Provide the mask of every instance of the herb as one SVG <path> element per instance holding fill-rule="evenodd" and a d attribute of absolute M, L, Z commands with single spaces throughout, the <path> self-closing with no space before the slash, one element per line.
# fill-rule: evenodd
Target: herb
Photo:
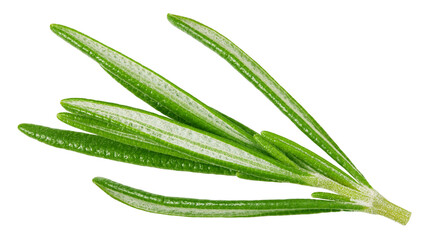
<path fill-rule="evenodd" d="M 171 23 L 213 50 L 227 61 L 266 96 L 314 142 L 343 167 L 344 171 L 311 151 L 288 139 L 270 132 L 257 133 L 241 123 L 210 107 L 153 71 L 120 53 L 73 29 L 59 25 L 51 25 L 52 31 L 99 63 L 102 68 L 117 81 L 138 97 L 168 117 L 117 104 L 87 99 L 74 98 L 62 100 L 61 104 L 68 112 L 57 114 L 61 121 L 92 134 L 55 129 L 31 124 L 20 124 L 19 129 L 28 136 L 50 145 L 90 155 L 123 162 L 166 169 L 214 174 L 231 175 L 250 180 L 282 182 L 287 182 L 322 188 L 335 193 L 317 192 L 312 194 L 313 199 L 219 201 L 169 197 L 157 195 L 123 185 L 104 178 L 94 178 L 94 183 L 113 198 L 133 207 L 155 213 L 193 217 L 249 217 L 258 216 L 308 214 L 343 211 L 356 211 L 382 215 L 402 224 L 407 224 L 412 213 L 391 203 L 374 190 L 356 167 L 312 116 L 259 65 L 236 45 L 216 31 L 194 20 L 174 15 L 167 15 Z"/>

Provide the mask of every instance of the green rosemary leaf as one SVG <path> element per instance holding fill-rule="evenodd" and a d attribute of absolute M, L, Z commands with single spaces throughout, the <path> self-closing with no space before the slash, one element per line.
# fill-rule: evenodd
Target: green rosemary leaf
<path fill-rule="evenodd" d="M 233 125 L 239 128 L 243 131 L 250 135 L 247 136 L 252 136 L 257 133 L 253 130 L 243 124 L 228 116 L 222 113 L 215 109 L 206 106 L 206 108 L 210 108 L 212 112 L 215 112 L 216 114 L 221 116 L 226 119 Z M 138 86 L 134 86 L 128 85 L 125 84 L 125 81 L 121 80 L 121 77 L 110 71 L 110 70 L 103 67 L 106 72 L 113 78 L 117 81 L 122 83 L 123 87 L 124 86 L 132 92 L 134 91 L 138 92 L 141 90 L 138 90 Z M 161 102 L 158 103 L 150 97 L 150 94 L 143 99 L 141 96 L 140 98 L 146 102 L 153 106 L 153 105 L 161 107 Z M 241 142 L 240 143 L 246 146 L 255 150 L 262 151 L 263 153 L 263 149 L 261 148 L 256 144 L 254 139 L 252 139 L 253 143 L 249 144 Z M 176 117 L 175 118 L 171 115 L 169 115 L 169 117 L 186 124 L 201 129 L 190 122 L 184 120 Z M 161 112 L 162 112 L 161 109 L 157 109 L 155 106 L 155 108 Z M 233 140 L 233 139 L 229 137 L 225 137 L 232 140 Z M 207 130 L 206 130 L 202 128 L 202 130 L 209 131 Z M 210 131 L 210 132 L 215 133 L 215 132 Z M 234 140 L 237 142 L 240 142 L 238 141 Z M 168 117 L 168 114 L 164 114 L 167 115 Z"/>
<path fill-rule="evenodd" d="M 241 49 L 228 39 L 216 31 L 192 19 L 175 15 L 168 14 L 168 20 L 176 27 L 185 32 L 211 49 L 222 57 L 227 61 L 248 80 L 257 88 L 271 101 L 305 134 L 353 176 L 359 181 L 365 185 L 370 186 L 365 178 L 353 164 L 350 160 L 326 132 L 304 108 L 256 62 Z"/>
<path fill-rule="evenodd" d="M 280 215 L 311 214 L 315 213 L 343 211 L 363 211 L 366 207 L 352 203 L 340 202 L 312 199 L 263 200 L 208 200 L 162 196 L 147 192 L 117 183 L 108 179 L 98 177 L 93 179 L 93 182 L 105 192 L 113 198 L 132 207 L 149 212 L 171 215 L 191 217 L 250 217 Z"/>
<path fill-rule="evenodd" d="M 267 131 L 264 131 L 260 134 L 267 139 L 283 152 L 295 156 L 317 172 L 339 183 L 352 188 L 359 188 L 358 184 L 347 174 L 334 165 L 329 162 L 313 152 L 294 142 L 281 136 Z"/>
<path fill-rule="evenodd" d="M 126 163 L 144 166 L 181 171 L 185 171 L 211 174 L 232 175 L 237 175 L 234 171 L 216 166 L 192 161 L 151 151 L 114 141 L 103 137 L 77 132 L 51 128 L 32 124 L 19 124 L 18 129 L 28 136 L 51 146 L 85 154 Z"/>
<path fill-rule="evenodd" d="M 253 136 L 258 133 L 245 125 L 225 114 L 218 111 L 218 110 L 211 108 L 213 110 L 217 112 L 217 114 L 221 114 L 222 116 L 226 118 L 235 125 L 239 127 L 250 135 Z M 260 150 L 261 150 L 261 148 L 257 149 Z M 256 145 L 255 146 L 256 148 Z"/>
<path fill-rule="evenodd" d="M 238 173 L 237 171 L 236 176 L 239 178 L 247 180 L 259 181 L 272 182 L 280 182 L 280 181 L 263 178 L 258 177 L 251 175 L 239 172 Z"/>
<path fill-rule="evenodd" d="M 286 156 L 294 162 L 300 167 L 308 171 L 312 172 L 316 172 L 313 168 L 308 165 L 303 161 L 299 159 L 299 158 L 292 154 L 286 153 Z"/>
<path fill-rule="evenodd" d="M 218 113 L 191 95 L 158 74 L 124 55 L 88 36 L 65 26 L 53 24 L 51 27 L 52 31 L 69 43 L 96 61 L 117 81 L 138 97 L 152 106 L 164 114 L 176 120 L 249 146 L 255 146 L 252 136 L 221 114 Z"/>
<path fill-rule="evenodd" d="M 164 117 L 138 109 L 120 105 L 92 100 L 84 99 L 66 99 L 61 102 L 64 108 L 73 113 L 88 115 L 92 117 L 118 125 L 137 135 L 155 142 L 176 152 L 191 156 L 205 163 L 212 164 L 263 178 L 286 181 L 303 184 L 307 184 L 312 178 L 293 173 L 274 164 L 275 160 L 269 157 L 235 142 Z M 140 143 L 134 141 L 136 145 Z"/>
<path fill-rule="evenodd" d="M 285 164 L 290 167 L 296 169 L 302 169 L 284 154 L 265 138 L 258 134 L 256 134 L 255 133 L 254 138 L 260 146 L 262 146 L 264 150 L 268 152 L 271 156 Z"/>
<path fill-rule="evenodd" d="M 175 150 L 143 136 L 136 134 L 121 126 L 104 120 L 95 118 L 91 116 L 79 114 L 65 113 L 59 113 L 57 116 L 59 120 L 69 125 L 80 129 L 88 132 L 96 134 L 114 141 L 129 145 L 134 146 L 163 154 L 185 159 L 199 162 L 200 160 L 190 155 L 175 151 Z"/>
<path fill-rule="evenodd" d="M 340 195 L 331 193 L 323 192 L 314 192 L 310 195 L 314 198 L 318 198 L 321 199 L 337 201 L 351 202 L 351 199 L 345 196 Z"/>

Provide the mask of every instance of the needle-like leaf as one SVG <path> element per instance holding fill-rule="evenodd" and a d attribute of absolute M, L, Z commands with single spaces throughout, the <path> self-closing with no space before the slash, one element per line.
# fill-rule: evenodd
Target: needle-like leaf
<path fill-rule="evenodd" d="M 59 120 L 69 125 L 91 133 L 99 135 L 114 141 L 129 145 L 134 146 L 156 152 L 189 160 L 196 161 L 200 161 L 199 159 L 187 154 L 176 151 L 168 146 L 163 145 L 153 140 L 135 133 L 119 125 L 100 119 L 95 118 L 90 116 L 81 114 L 65 113 L 59 113 L 57 116 Z"/>
<path fill-rule="evenodd" d="M 290 159 L 276 147 L 265 138 L 262 136 L 258 134 L 255 134 L 254 137 L 258 144 L 260 144 L 266 152 L 268 152 L 271 156 L 287 165 L 292 168 L 299 169 L 301 169 L 301 167 L 299 166 L 294 162 Z"/>
<path fill-rule="evenodd" d="M 310 195 L 314 198 L 324 199 L 326 200 L 341 201 L 350 202 L 351 200 L 351 199 L 345 196 L 335 194 L 331 193 L 321 192 L 315 192 Z"/>
<path fill-rule="evenodd" d="M 267 139 L 286 154 L 290 154 L 297 157 L 300 160 L 321 174 L 339 183 L 349 187 L 356 188 L 358 187 L 358 184 L 347 174 L 334 165 L 329 162 L 313 152 L 294 142 L 281 136 L 267 131 L 263 131 L 260 135 Z"/>
<path fill-rule="evenodd" d="M 150 193 L 123 185 L 105 178 L 98 177 L 93 179 L 93 182 L 105 192 L 113 198 L 123 203 L 135 208 L 154 213 L 191 217 L 250 217 L 280 215 L 311 214 L 315 213 L 345 211 L 364 211 L 366 207 L 354 203 L 322 200 L 310 199 L 263 200 L 208 200 L 162 196 Z"/>
<path fill-rule="evenodd" d="M 292 168 L 287 170 L 280 165 L 275 164 L 277 161 L 261 153 L 229 140 L 164 117 L 138 109 L 120 105 L 92 100 L 84 99 L 65 99 L 61 103 L 65 109 L 74 113 L 86 115 L 102 120 L 107 121 L 126 129 L 134 134 L 155 142 L 165 147 L 186 155 L 191 155 L 193 158 L 205 163 L 212 164 L 259 177 L 276 180 L 294 182 L 294 183 L 307 184 L 302 175 L 292 172 Z M 135 141 L 136 146 L 139 141 Z"/>
<path fill-rule="evenodd" d="M 364 185 L 369 186 L 369 184 L 365 178 L 354 165 L 350 160 L 326 132 L 304 108 L 284 89 L 256 62 L 241 49 L 228 39 L 216 31 L 192 19 L 176 15 L 168 14 L 168 20 L 176 27 L 185 32 L 211 49 L 222 57 L 227 61 L 248 80 L 257 88 L 271 101 L 305 134 L 350 173 L 354 177 Z"/>
<path fill-rule="evenodd" d="M 237 175 L 234 171 L 216 166 L 192 161 L 185 159 L 159 153 L 117 142 L 103 137 L 77 132 L 50 128 L 38 125 L 30 124 L 20 124 L 18 129 L 28 136 L 46 144 L 56 147 L 65 149 L 89 155 L 126 163 L 172 170 L 225 175 Z"/>
<path fill-rule="evenodd" d="M 69 43 L 99 63 L 103 69 L 107 71 L 112 77 L 138 97 L 146 102 L 164 114 L 174 119 L 187 124 L 249 146 L 257 146 L 252 139 L 252 135 L 247 133 L 247 129 L 243 129 L 228 118 L 203 103 L 191 95 L 158 74 L 128 57 L 88 36 L 68 27 L 60 25 L 52 24 L 51 27 L 52 31 Z"/>

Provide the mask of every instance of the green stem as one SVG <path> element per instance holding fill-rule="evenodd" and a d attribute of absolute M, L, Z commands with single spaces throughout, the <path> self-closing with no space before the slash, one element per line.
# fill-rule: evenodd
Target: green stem
<path fill-rule="evenodd" d="M 411 216 L 411 212 L 396 205 L 392 203 L 379 194 L 378 195 L 374 200 L 372 203 L 372 207 L 368 213 L 374 214 L 381 215 L 388 218 L 393 220 L 403 225 L 407 224 Z"/>
<path fill-rule="evenodd" d="M 408 210 L 402 208 L 392 203 L 386 199 L 374 189 L 363 186 L 361 186 L 356 190 L 352 189 L 320 175 L 315 175 L 310 185 L 320 187 L 334 192 L 340 195 L 350 198 L 350 200 L 362 205 L 366 206 L 366 209 L 361 211 L 364 212 L 374 214 L 381 215 L 397 222 L 403 225 L 406 225 L 410 218 L 411 214 Z"/>

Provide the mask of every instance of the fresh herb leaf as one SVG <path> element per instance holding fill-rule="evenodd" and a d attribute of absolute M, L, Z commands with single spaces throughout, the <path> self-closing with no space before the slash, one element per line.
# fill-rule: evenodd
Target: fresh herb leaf
<path fill-rule="evenodd" d="M 73 151 L 89 155 L 131 164 L 158 168 L 211 174 L 232 175 L 237 175 L 234 171 L 216 166 L 192 161 L 185 159 L 159 153 L 121 143 L 99 136 L 77 132 L 50 128 L 38 125 L 30 124 L 19 124 L 19 130 L 28 136 L 48 145 Z"/>
<path fill-rule="evenodd" d="M 286 138 L 276 134 L 266 131 L 264 131 L 260 134 L 267 139 L 272 143 L 279 149 L 285 153 L 296 157 L 307 165 L 321 174 L 337 182 L 346 186 L 354 188 L 358 188 L 358 184 L 346 173 L 340 169 L 318 155 L 313 152 L 294 142 Z"/>
<path fill-rule="evenodd" d="M 326 132 L 304 108 L 255 61 L 236 45 L 218 32 L 192 19 L 176 15 L 168 14 L 168 20 L 175 26 L 199 41 L 222 57 L 228 62 L 268 98 L 272 102 L 305 134 L 335 160 L 354 177 L 366 186 L 370 186 L 365 178 L 344 153 Z"/>
<path fill-rule="evenodd" d="M 222 114 L 211 108 L 177 86 L 158 74 L 128 57 L 88 36 L 75 30 L 65 26 L 54 24 L 51 27 L 52 31 L 69 43 L 99 63 L 103 69 L 107 71 L 114 79 L 125 87 L 138 97 L 152 106 L 164 114 L 176 120 L 235 141 L 247 145 L 252 146 L 256 145 L 252 139 L 252 135 L 248 134 L 246 130 L 235 124 Z"/>
<path fill-rule="evenodd" d="M 123 203 L 135 208 L 154 213 L 191 217 L 251 217 L 262 216 L 285 215 L 310 214 L 326 212 L 349 211 L 363 211 L 367 208 L 359 204 L 342 202 L 311 199 L 262 200 L 207 200 L 186 198 L 170 197 L 158 195 L 123 185 L 105 178 L 98 177 L 93 179 L 93 182 L 105 192 L 113 198 Z"/>

